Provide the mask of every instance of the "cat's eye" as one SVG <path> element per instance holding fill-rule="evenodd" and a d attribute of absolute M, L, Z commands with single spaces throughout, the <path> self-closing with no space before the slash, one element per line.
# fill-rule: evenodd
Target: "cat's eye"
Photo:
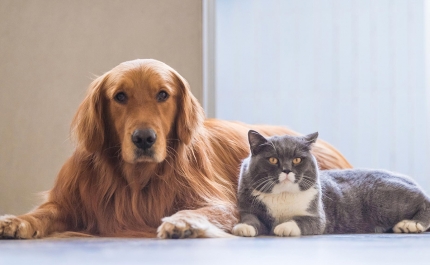
<path fill-rule="evenodd" d="M 300 163 L 301 163 L 302 159 L 298 157 L 299 158 L 294 158 L 292 162 L 293 162 L 294 165 L 296 165 Z"/>
<path fill-rule="evenodd" d="M 157 95 L 157 101 L 159 102 L 163 102 L 167 100 L 169 96 L 169 94 L 165 91 L 164 90 L 160 91 Z"/>
<path fill-rule="evenodd" d="M 117 103 L 125 104 L 127 100 L 127 96 L 124 92 L 121 92 L 117 93 L 114 97 L 115 101 L 119 102 Z"/>
<path fill-rule="evenodd" d="M 278 159 L 274 157 L 270 157 L 269 160 L 270 163 L 273 164 L 277 164 L 278 163 Z"/>

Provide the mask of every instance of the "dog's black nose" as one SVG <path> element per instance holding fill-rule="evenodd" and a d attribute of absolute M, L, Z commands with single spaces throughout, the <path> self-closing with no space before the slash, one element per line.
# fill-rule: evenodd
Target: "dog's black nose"
<path fill-rule="evenodd" d="M 132 136 L 132 140 L 136 147 L 140 148 L 141 149 L 147 149 L 151 147 L 155 142 L 157 137 L 155 132 L 151 129 L 146 129 L 142 130 L 138 129 L 133 132 Z"/>

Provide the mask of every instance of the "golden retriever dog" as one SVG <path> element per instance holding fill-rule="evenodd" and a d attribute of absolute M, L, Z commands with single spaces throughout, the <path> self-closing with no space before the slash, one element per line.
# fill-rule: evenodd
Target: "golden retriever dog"
<path fill-rule="evenodd" d="M 19 216 L 8 215 L 0 217 L 0 238 L 41 238 L 49 236 L 78 235 L 125 237 L 191 238 L 198 237 L 228 237 L 232 228 L 238 221 L 238 213 L 236 209 L 236 192 L 240 163 L 249 153 L 247 134 L 251 128 L 267 135 L 297 134 L 287 128 L 271 126 L 255 126 L 239 123 L 205 118 L 202 107 L 191 93 L 187 81 L 173 69 L 160 61 L 148 59 L 140 59 L 122 63 L 93 81 L 72 122 L 72 134 L 76 142 L 76 149 L 61 169 L 53 187 L 47 194 L 46 201 L 30 213 Z M 319 140 L 314 149 L 321 168 L 326 169 L 351 167 L 347 160 L 333 147 Z"/>

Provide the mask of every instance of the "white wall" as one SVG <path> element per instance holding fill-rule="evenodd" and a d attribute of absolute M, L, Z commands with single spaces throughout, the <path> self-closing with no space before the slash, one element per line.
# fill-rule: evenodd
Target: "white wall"
<path fill-rule="evenodd" d="M 286 125 L 302 133 L 320 132 L 320 137 L 335 145 L 355 167 L 384 168 L 412 175 L 430 192 L 429 111 L 425 80 L 425 36 L 423 0 L 256 0 L 250 1 L 228 0 L 216 0 L 216 116 L 224 119 L 239 120 L 251 123 L 265 123 Z"/>
<path fill-rule="evenodd" d="M 18 214 L 24 213 L 39 203 L 37 193 L 47 190 L 51 187 L 58 171 L 72 151 L 72 146 L 68 138 L 70 122 L 89 84 L 95 75 L 99 75 L 124 61 L 139 58 L 152 58 L 161 60 L 172 66 L 190 82 L 194 94 L 201 100 L 202 94 L 202 0 L 90 0 L 59 1 L 55 0 L 0 0 L 0 201 L 0 215 L 5 213 Z"/>

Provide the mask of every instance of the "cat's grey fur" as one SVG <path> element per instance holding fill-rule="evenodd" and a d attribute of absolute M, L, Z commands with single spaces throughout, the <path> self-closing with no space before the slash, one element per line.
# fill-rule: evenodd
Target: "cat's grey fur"
<path fill-rule="evenodd" d="M 406 176 L 382 170 L 351 169 L 347 170 L 333 170 L 319 171 L 316 160 L 311 153 L 312 144 L 317 140 L 318 133 L 311 134 L 303 137 L 285 136 L 277 136 L 266 138 L 254 131 L 248 133 L 251 151 L 251 155 L 243 161 L 240 173 L 238 196 L 238 204 L 241 217 L 240 223 L 234 227 L 233 234 L 241 236 L 254 236 L 268 234 L 274 234 L 280 236 L 289 236 L 348 233 L 378 233 L 391 231 L 398 232 L 422 232 L 428 229 L 430 225 L 430 199 L 419 187 L 415 182 Z M 269 162 L 270 157 L 276 158 L 279 162 L 275 165 Z M 294 158 L 301 158 L 301 162 L 294 166 L 292 162 Z"/>

